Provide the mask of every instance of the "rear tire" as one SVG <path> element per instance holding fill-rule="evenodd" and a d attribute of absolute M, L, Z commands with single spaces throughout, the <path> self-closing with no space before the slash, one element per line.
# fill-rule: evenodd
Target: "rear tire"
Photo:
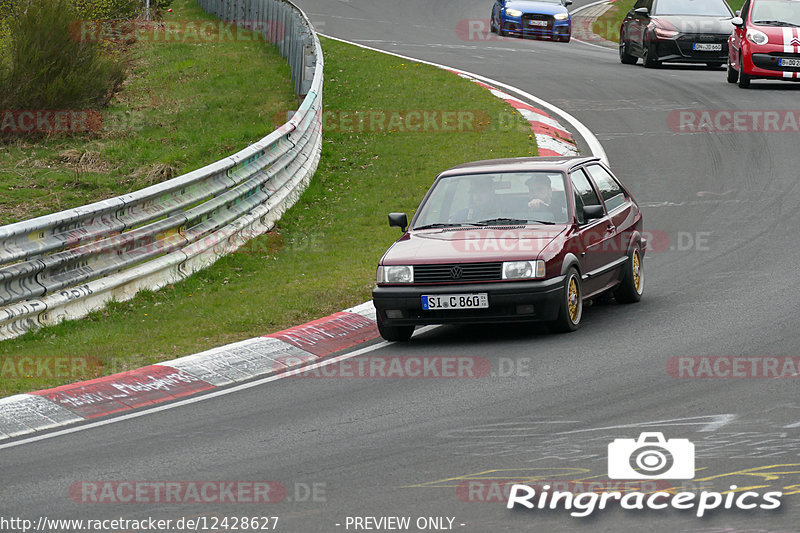
<path fill-rule="evenodd" d="M 581 282 L 580 276 L 574 267 L 570 267 L 565 277 L 564 286 L 564 293 L 560 304 L 557 318 L 548 324 L 551 330 L 558 333 L 563 333 L 575 331 L 579 327 L 583 309 Z"/>
<path fill-rule="evenodd" d="M 733 84 L 737 83 L 739 76 L 739 72 L 734 69 L 728 60 L 727 67 L 727 82 Z"/>
<path fill-rule="evenodd" d="M 625 269 L 621 283 L 614 291 L 614 296 L 618 303 L 634 303 L 640 301 L 644 290 L 644 273 L 640 247 L 637 245 L 630 255 L 624 267 Z"/>
<path fill-rule="evenodd" d="M 493 33 L 497 33 L 497 26 L 495 26 L 495 24 L 493 16 L 492 17 L 490 20 L 490 32 Z"/>
<path fill-rule="evenodd" d="M 383 323 L 380 312 L 377 312 L 377 325 L 379 333 L 384 340 L 392 342 L 405 342 L 409 340 L 413 334 L 416 326 L 388 326 Z"/>

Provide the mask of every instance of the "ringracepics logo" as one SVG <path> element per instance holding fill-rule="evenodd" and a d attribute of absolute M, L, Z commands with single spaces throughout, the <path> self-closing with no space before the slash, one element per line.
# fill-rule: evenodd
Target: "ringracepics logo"
<path fill-rule="evenodd" d="M 608 446 L 608 474 L 611 479 L 694 479 L 694 445 L 686 439 L 672 439 L 667 442 L 661 433 L 642 433 L 638 440 L 632 439 L 617 439 Z"/>
<path fill-rule="evenodd" d="M 695 510 L 696 517 L 702 517 L 709 511 L 720 509 L 751 510 L 755 509 L 770 510 L 779 509 L 783 492 L 776 491 L 761 493 L 750 490 L 739 491 L 737 485 L 731 485 L 729 490 L 723 493 L 704 490 L 699 492 L 665 490 L 651 491 L 636 490 L 623 492 L 619 490 L 583 492 L 576 494 L 569 491 L 553 490 L 550 484 L 532 486 L 527 484 L 514 484 L 508 494 L 507 509 L 513 509 L 518 505 L 526 509 L 551 510 L 562 508 L 569 511 L 572 517 L 586 517 L 598 510 L 605 510 L 611 501 L 617 503 L 624 510 L 663 510 L 669 508 L 680 510 Z M 608 474 L 610 479 L 628 479 L 632 480 L 651 479 L 693 479 L 695 468 L 694 445 L 687 439 L 665 439 L 662 433 L 641 433 L 638 439 L 617 439 L 608 445 Z"/>

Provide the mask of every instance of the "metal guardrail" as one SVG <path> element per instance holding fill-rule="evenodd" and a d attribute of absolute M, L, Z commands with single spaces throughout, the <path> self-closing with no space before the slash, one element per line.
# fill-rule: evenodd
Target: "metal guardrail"
<path fill-rule="evenodd" d="M 223 19 L 259 32 L 278 47 L 290 65 L 297 95 L 302 99 L 298 110 L 287 123 L 257 142 L 235 154 L 197 170 L 135 192 L 80 207 L 0 227 L 0 339 L 15 337 L 34 327 L 81 317 L 103 306 L 109 299 L 126 300 L 142 289 L 156 289 L 186 277 L 242 245 L 247 240 L 272 228 L 285 210 L 294 204 L 313 176 L 321 153 L 323 61 L 318 37 L 305 14 L 288 0 L 197 0 L 203 9 Z"/>

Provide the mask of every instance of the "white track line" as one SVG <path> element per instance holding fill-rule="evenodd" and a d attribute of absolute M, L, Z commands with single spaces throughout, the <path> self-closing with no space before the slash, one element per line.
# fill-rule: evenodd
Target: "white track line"
<path fill-rule="evenodd" d="M 320 33 L 321 36 L 337 41 L 408 60 L 462 73 L 484 82 L 514 93 L 549 110 L 565 119 L 577 130 L 587 143 L 593 155 L 600 158 L 604 163 L 608 164 L 608 158 L 600 142 L 592 132 L 583 123 L 562 109 L 527 92 L 494 79 L 453 67 L 440 64 L 375 48 L 358 43 Z"/>
<path fill-rule="evenodd" d="M 574 15 L 584 10 L 604 3 L 608 3 L 608 0 L 599 0 L 589 4 L 579 7 L 570 12 L 570 15 Z M 572 39 L 577 42 L 590 46 L 612 52 L 615 52 L 612 49 L 599 45 L 592 43 L 579 39 L 573 37 Z"/>

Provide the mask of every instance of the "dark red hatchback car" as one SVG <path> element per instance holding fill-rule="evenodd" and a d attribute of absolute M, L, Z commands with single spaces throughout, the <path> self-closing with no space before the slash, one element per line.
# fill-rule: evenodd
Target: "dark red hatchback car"
<path fill-rule="evenodd" d="M 642 235 L 642 213 L 631 195 L 598 158 L 539 157 L 480 161 L 457 166 L 440 174 L 423 200 L 409 227 L 405 213 L 389 214 L 390 225 L 402 227 L 403 235 L 382 256 L 377 271 L 377 285 L 372 292 L 379 330 L 385 340 L 398 341 L 409 340 L 417 324 L 547 321 L 555 331 L 574 331 L 580 324 L 584 301 L 611 291 L 618 302 L 639 302 L 644 288 L 643 259 L 647 243 Z"/>

